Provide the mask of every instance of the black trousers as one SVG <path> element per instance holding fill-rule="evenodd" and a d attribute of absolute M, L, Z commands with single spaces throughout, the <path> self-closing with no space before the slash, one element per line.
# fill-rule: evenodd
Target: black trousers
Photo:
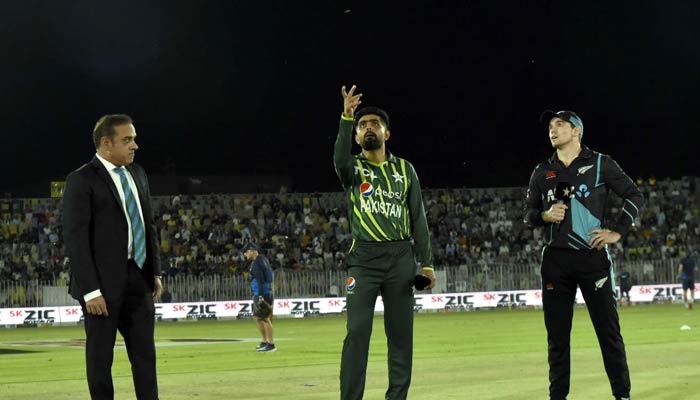
<path fill-rule="evenodd" d="M 550 389 L 550 399 L 557 400 L 565 399 L 569 392 L 570 376 L 570 336 L 577 285 L 581 289 L 600 347 L 606 372 L 610 382 L 613 395 L 617 397 L 629 397 L 630 389 L 630 381 L 624 344 L 620 329 L 615 290 L 613 265 L 606 250 L 571 250 L 546 247 L 543 253 L 541 272 L 544 315 L 547 332 Z"/>
<path fill-rule="evenodd" d="M 136 395 L 138 400 L 158 400 L 158 391 L 156 375 L 156 357 L 154 340 L 155 310 L 152 295 L 141 271 L 132 260 L 128 260 L 128 281 L 121 299 L 106 299 L 109 317 L 88 314 L 84 301 L 80 301 L 83 311 L 86 335 L 86 362 L 89 391 L 92 399 L 114 399 L 114 391 L 111 370 L 113 359 L 113 353 L 117 330 L 123 336 L 131 366 Z"/>
<path fill-rule="evenodd" d="M 410 384 L 412 371 L 414 297 L 412 285 L 416 270 L 415 259 L 411 243 L 406 241 L 383 243 L 356 243 L 348 257 L 348 270 L 349 282 L 346 295 L 347 315 L 347 334 L 343 343 L 340 373 L 340 399 L 345 400 L 361 400 L 364 395 L 370 340 L 377 297 L 381 293 L 384 305 L 384 326 L 387 339 L 389 386 L 385 394 L 386 400 L 406 400 Z"/>

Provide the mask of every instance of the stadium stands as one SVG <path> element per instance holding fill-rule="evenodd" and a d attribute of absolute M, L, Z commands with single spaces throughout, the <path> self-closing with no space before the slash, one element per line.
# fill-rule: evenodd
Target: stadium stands
<path fill-rule="evenodd" d="M 247 241 L 256 240 L 267 254 L 275 269 L 290 271 L 343 271 L 346 251 L 351 242 L 343 193 L 281 193 L 242 195 L 217 194 L 160 196 L 153 199 L 159 229 L 164 270 L 168 279 L 184 280 L 199 276 L 233 276 L 246 274 L 247 265 L 240 251 Z M 460 280 L 472 290 L 486 289 L 491 281 L 504 278 L 485 278 L 474 271 L 489 271 L 498 266 L 505 271 L 523 270 L 521 278 L 507 280 L 512 286 L 532 285 L 541 250 L 541 231 L 526 228 L 522 221 L 523 188 L 484 188 L 478 189 L 424 189 L 425 206 L 431 231 L 436 266 L 457 271 L 471 270 L 472 276 Z M 0 204 L 2 222 L 0 236 L 0 281 L 45 281 L 63 287 L 68 277 L 68 261 L 63 253 L 61 199 L 1 199 Z M 670 260 L 683 256 L 688 246 L 696 246 L 700 237 L 700 218 L 698 198 L 698 178 L 684 178 L 679 180 L 643 181 L 638 182 L 648 202 L 628 237 L 611 249 L 617 263 Z M 619 201 L 608 206 L 611 216 L 619 213 Z M 326 294 L 328 286 L 320 285 L 318 295 Z M 23 285 L 24 292 L 32 290 L 29 285 Z M 454 281 L 447 284 L 452 288 L 459 284 Z"/>

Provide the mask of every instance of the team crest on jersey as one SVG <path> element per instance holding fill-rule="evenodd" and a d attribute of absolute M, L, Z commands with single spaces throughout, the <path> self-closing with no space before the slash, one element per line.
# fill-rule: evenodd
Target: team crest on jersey
<path fill-rule="evenodd" d="M 579 168 L 578 171 L 577 176 L 585 174 L 587 171 L 594 167 L 594 165 L 587 165 L 589 166 L 584 166 Z"/>
<path fill-rule="evenodd" d="M 374 193 L 374 189 L 371 183 L 367 182 L 363 182 L 360 186 L 359 188 L 360 192 L 363 197 L 370 197 Z"/>
<path fill-rule="evenodd" d="M 347 282 L 347 290 L 350 291 L 354 290 L 354 289 L 356 285 L 356 281 L 354 277 L 348 277 Z"/>

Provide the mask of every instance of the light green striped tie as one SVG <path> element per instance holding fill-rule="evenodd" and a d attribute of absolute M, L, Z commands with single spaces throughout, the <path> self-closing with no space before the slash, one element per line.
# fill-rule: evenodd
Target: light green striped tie
<path fill-rule="evenodd" d="M 129 184 L 125 173 L 124 168 L 115 168 L 115 170 L 119 175 L 124 193 L 127 211 L 131 222 L 131 227 L 133 239 L 133 258 L 139 268 L 142 268 L 146 259 L 146 246 L 144 225 L 140 215 L 137 203 Z"/>

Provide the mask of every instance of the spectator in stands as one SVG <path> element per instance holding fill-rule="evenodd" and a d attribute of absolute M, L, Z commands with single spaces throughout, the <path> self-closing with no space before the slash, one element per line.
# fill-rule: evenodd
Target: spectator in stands
<path fill-rule="evenodd" d="M 292 259 L 301 259 L 302 239 L 307 233 L 309 243 L 322 241 L 323 255 L 320 264 L 310 265 L 320 270 L 345 269 L 344 252 L 350 245 L 351 240 L 342 193 L 284 194 L 265 193 L 252 195 L 227 194 L 215 195 L 179 196 L 183 200 L 173 201 L 178 196 L 154 197 L 153 201 L 161 242 L 161 257 L 166 268 L 165 275 L 226 274 L 242 274 L 245 268 L 232 267 L 232 256 L 242 267 L 240 249 L 243 245 L 240 233 L 244 199 L 249 199 L 259 232 L 269 232 L 271 243 L 263 246 L 275 268 L 293 269 Z M 517 212 L 524 192 L 522 188 L 490 188 L 498 201 L 486 201 L 484 189 L 449 189 L 423 190 L 433 245 L 435 263 L 450 268 L 476 264 L 481 259 L 492 260 L 491 252 L 496 252 L 495 262 L 507 265 L 540 263 L 541 230 L 527 229 Z M 662 179 L 652 188 L 645 181 L 641 188 L 649 203 L 634 220 L 636 227 L 610 252 L 617 265 L 630 261 L 672 260 L 674 276 L 679 258 L 686 246 L 700 240 L 700 214 L 696 179 L 683 178 L 679 180 Z M 65 285 L 59 274 L 68 272 L 64 251 L 60 199 L 0 199 L 0 209 L 13 212 L 0 214 L 0 258 L 5 264 L 0 270 L 0 279 L 12 280 L 16 276 L 22 283 L 31 278 L 53 281 L 58 285 Z M 303 221 L 303 204 L 308 204 L 317 227 L 312 225 L 296 234 L 288 219 Z M 203 248 L 202 241 L 207 244 L 208 250 L 204 255 L 205 268 L 199 268 L 188 250 L 194 240 L 198 248 Z M 622 205 L 619 198 L 610 197 L 606 220 L 620 214 Z M 189 229 L 181 219 L 181 212 L 191 216 Z M 496 238 L 500 243 L 496 249 L 483 247 L 483 242 L 495 243 Z M 454 255 L 448 245 L 454 241 L 454 231 L 458 234 Z M 186 228 L 190 231 L 187 243 L 180 235 Z M 491 210 L 495 211 L 497 221 L 487 221 Z M 665 223 L 658 225 L 658 214 L 662 212 Z M 326 249 L 333 250 L 333 258 L 328 260 Z M 503 244 L 509 248 L 508 254 L 499 250 Z M 265 234 L 256 233 L 257 244 Z M 504 208 L 507 218 L 501 221 Z"/>

